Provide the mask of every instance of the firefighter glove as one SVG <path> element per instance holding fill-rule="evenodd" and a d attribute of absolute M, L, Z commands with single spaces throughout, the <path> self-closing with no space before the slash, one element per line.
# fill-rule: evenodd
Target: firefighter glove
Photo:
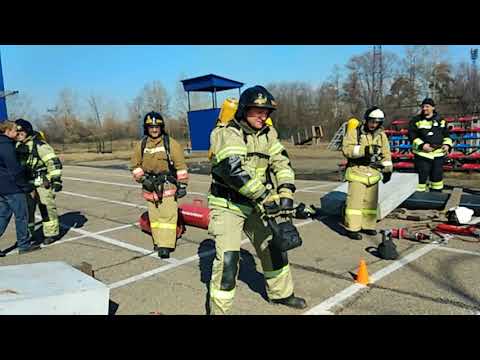
<path fill-rule="evenodd" d="M 187 195 L 187 186 L 185 184 L 181 183 L 179 183 L 178 187 L 176 192 L 177 198 L 182 198 Z"/>
<path fill-rule="evenodd" d="M 55 192 L 58 192 L 62 190 L 63 188 L 62 180 L 59 178 L 52 178 L 50 182 L 50 184 L 52 188 Z"/>
<path fill-rule="evenodd" d="M 391 178 L 392 174 L 391 172 L 385 172 L 387 173 L 383 173 L 383 177 L 382 182 L 385 184 L 389 182 Z"/>

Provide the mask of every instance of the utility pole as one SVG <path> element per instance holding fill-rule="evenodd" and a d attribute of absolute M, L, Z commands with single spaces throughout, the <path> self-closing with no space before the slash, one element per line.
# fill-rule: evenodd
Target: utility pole
<path fill-rule="evenodd" d="M 8 120 L 8 115 L 6 103 L 6 97 L 9 96 L 13 95 L 18 94 L 18 91 L 5 91 L 4 84 L 2 66 L 1 59 L 1 55 L 0 58 L 0 122 L 5 121 L 3 120 Z"/>
<path fill-rule="evenodd" d="M 373 61 L 372 84 L 372 100 L 371 98 L 372 105 L 381 105 L 380 102 L 382 102 L 383 98 L 382 90 L 383 86 L 383 75 L 382 52 L 382 45 L 373 45 Z"/>
<path fill-rule="evenodd" d="M 478 110 L 477 100 L 478 86 L 476 61 L 478 57 L 478 48 L 473 49 L 473 47 L 470 52 L 471 58 L 471 66 L 472 88 L 473 110 L 476 114 Z"/>

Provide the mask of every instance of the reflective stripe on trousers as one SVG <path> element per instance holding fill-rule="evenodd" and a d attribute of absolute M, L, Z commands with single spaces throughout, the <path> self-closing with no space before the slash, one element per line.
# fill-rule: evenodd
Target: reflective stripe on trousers
<path fill-rule="evenodd" d="M 376 228 L 378 195 L 378 183 L 370 186 L 367 186 L 360 182 L 350 181 L 348 187 L 348 192 L 347 196 L 344 220 L 345 227 L 350 231 L 359 231 L 363 229 L 372 230 Z"/>
<path fill-rule="evenodd" d="M 257 211 L 246 218 L 226 209 L 211 208 L 208 233 L 214 237 L 216 252 L 212 267 L 212 276 L 210 282 L 210 314 L 227 314 L 233 305 L 240 260 L 244 263 L 255 261 L 250 253 L 245 251 L 240 255 L 240 245 L 243 237 L 242 232 L 243 230 L 252 243 L 259 258 L 265 281 L 267 294 L 270 299 L 278 299 L 290 296 L 293 292 L 293 284 L 287 254 L 271 249 L 268 243 L 271 238 L 271 232 L 262 222 Z"/>

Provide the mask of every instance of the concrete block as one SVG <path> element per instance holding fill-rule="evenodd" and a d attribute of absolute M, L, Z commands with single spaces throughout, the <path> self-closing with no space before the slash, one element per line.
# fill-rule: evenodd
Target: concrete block
<path fill-rule="evenodd" d="M 378 217 L 379 219 L 383 219 L 416 191 L 416 187 L 418 180 L 418 175 L 410 173 L 394 173 L 392 175 L 391 181 L 386 184 L 380 182 L 379 187 L 379 196 Z M 328 214 L 341 216 L 343 207 L 346 200 L 348 189 L 348 182 L 345 182 L 324 196 L 320 200 L 320 204 L 322 211 Z"/>
<path fill-rule="evenodd" d="M 109 303 L 109 289 L 106 285 L 76 269 L 64 262 L 45 262 L 39 263 L 0 267 L 0 315 L 108 315 Z"/>

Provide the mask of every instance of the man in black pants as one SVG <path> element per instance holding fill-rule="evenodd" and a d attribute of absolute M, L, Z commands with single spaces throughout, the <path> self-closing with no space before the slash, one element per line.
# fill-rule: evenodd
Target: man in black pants
<path fill-rule="evenodd" d="M 417 191 L 423 192 L 427 191 L 427 179 L 431 180 L 429 185 L 430 191 L 436 191 L 441 192 L 444 186 L 443 179 L 443 168 L 444 158 L 451 150 L 453 146 L 453 142 L 449 135 L 447 124 L 435 110 L 435 103 L 431 98 L 425 98 L 421 105 L 421 112 L 418 116 L 413 117 L 409 124 L 409 138 L 412 144 L 413 153 L 415 154 L 415 167 L 419 177 L 419 181 L 417 187 Z"/>

